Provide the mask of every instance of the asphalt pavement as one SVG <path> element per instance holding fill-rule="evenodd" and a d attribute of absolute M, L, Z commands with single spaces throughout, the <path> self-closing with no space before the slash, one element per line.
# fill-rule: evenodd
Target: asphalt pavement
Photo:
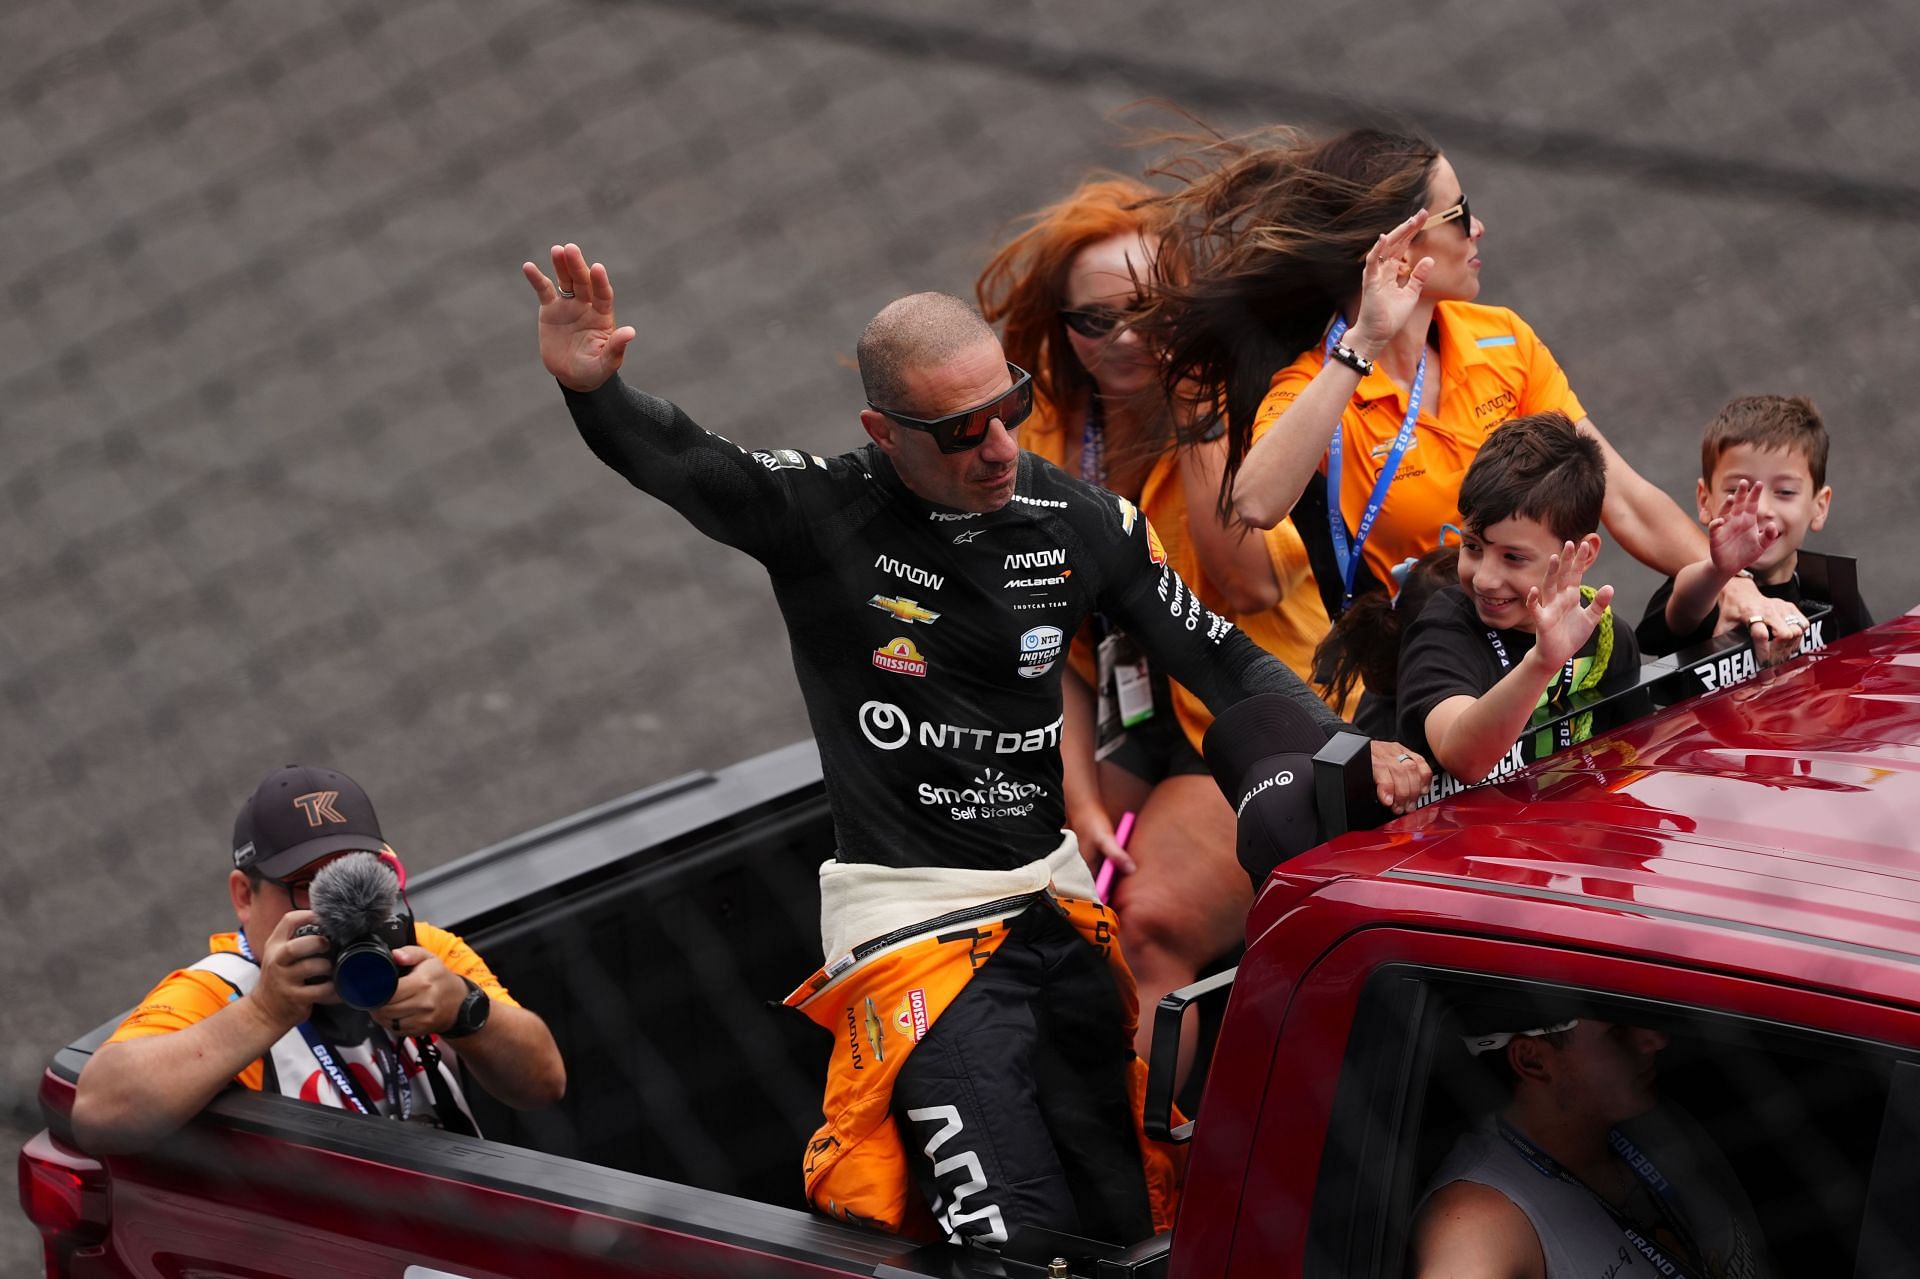
<path fill-rule="evenodd" d="M 1727 396 L 1768 390 L 1812 395 L 1833 431 L 1833 519 L 1811 545 L 1858 555 L 1869 599 L 1883 617 L 1920 603 L 1911 544 L 1919 437 L 1912 427 L 1920 210 L 1920 11 L 1894 0 L 1832 6 L 1494 1 L 1368 6 L 1178 5 L 1166 0 L 929 6 L 902 1 L 229 4 L 219 0 L 17 0 L 0 13 L 0 480 L 1 898 L 6 904 L 0 1098 L 15 1142 L 37 1125 L 32 1090 L 52 1050 L 114 1015 L 232 919 L 221 886 L 234 808 L 270 766 L 324 761 L 367 785 L 393 843 L 417 870 L 671 775 L 733 762 L 808 733 L 771 591 L 755 563 L 700 537 L 588 456 L 537 361 L 521 261 L 571 238 L 613 271 L 622 320 L 639 326 L 627 375 L 740 443 L 836 452 L 859 442 L 853 339 L 885 300 L 921 288 L 962 292 L 1017 216 L 1062 194 L 1091 167 L 1139 168 L 1127 126 L 1168 120 L 1128 104 L 1165 98 L 1232 130 L 1263 122 L 1339 123 L 1362 109 L 1395 111 L 1439 138 L 1486 223 L 1484 298 L 1516 307 L 1552 346 L 1599 426 L 1644 475 L 1690 495 L 1700 428 Z M 0 1272 L 31 1273 L 38 1255 L 22 1217 L 0 1212 Z M 1637 605 L 1654 579 L 1612 551 L 1600 568 Z"/>

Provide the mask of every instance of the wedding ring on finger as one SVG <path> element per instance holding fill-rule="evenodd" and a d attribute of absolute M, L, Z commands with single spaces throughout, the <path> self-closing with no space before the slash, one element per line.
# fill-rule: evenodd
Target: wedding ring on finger
<path fill-rule="evenodd" d="M 1410 762 L 1413 758 L 1412 754 L 1402 753 L 1397 758 L 1395 762 L 1400 763 Z"/>
<path fill-rule="evenodd" d="M 1748 618 L 1746 624 L 1750 626 L 1759 625 L 1764 623 L 1766 619 L 1763 614 L 1754 614 Z"/>
<path fill-rule="evenodd" d="M 576 296 L 574 292 L 565 290 L 557 290 L 559 298 L 572 299 Z"/>

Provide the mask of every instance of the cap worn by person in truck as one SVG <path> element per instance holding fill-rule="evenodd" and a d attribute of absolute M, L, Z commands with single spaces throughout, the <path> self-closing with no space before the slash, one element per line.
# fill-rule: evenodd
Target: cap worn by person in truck
<path fill-rule="evenodd" d="M 269 879 L 281 879 L 320 858 L 347 851 L 388 852 L 371 801 L 361 787 L 345 774 L 319 767 L 289 765 L 268 774 L 241 808 L 235 822 L 232 848 L 234 869 L 252 870 Z"/>
<path fill-rule="evenodd" d="M 1319 824 L 1315 795 L 1313 756 L 1326 741 L 1326 734 L 1305 710 L 1280 694 L 1261 694 L 1241 700 L 1216 719 L 1203 738 L 1203 753 L 1213 776 L 1237 814 L 1237 857 L 1257 889 L 1280 863 L 1319 843 Z"/>

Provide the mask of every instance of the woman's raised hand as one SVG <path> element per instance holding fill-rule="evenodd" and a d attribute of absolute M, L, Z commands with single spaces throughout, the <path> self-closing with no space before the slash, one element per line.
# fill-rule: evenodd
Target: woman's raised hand
<path fill-rule="evenodd" d="M 1408 320 L 1423 291 L 1425 283 L 1435 264 L 1431 256 L 1409 263 L 1410 246 L 1429 216 L 1424 207 L 1391 231 L 1380 236 L 1364 260 L 1359 314 L 1354 320 L 1345 344 L 1370 359 L 1388 344 Z"/>
<path fill-rule="evenodd" d="M 613 309 L 613 291 L 607 271 L 599 262 L 589 267 L 578 245 L 570 243 L 551 247 L 554 278 L 550 279 L 531 261 L 523 263 L 522 271 L 539 300 L 538 324 L 541 359 L 547 370 L 566 388 L 585 394 L 598 388 L 620 368 L 626 348 L 637 333 L 631 326 L 615 328 Z"/>

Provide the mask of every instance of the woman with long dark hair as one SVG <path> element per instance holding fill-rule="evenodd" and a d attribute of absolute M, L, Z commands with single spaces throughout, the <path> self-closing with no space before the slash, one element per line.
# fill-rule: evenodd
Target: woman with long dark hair
<path fill-rule="evenodd" d="M 1314 646 L 1329 624 L 1297 534 L 1286 520 L 1264 534 L 1221 519 L 1218 498 L 1226 447 L 1181 430 L 1161 386 L 1162 359 L 1130 326 L 1144 305 L 1161 237 L 1153 190 L 1133 180 L 1094 180 L 1040 214 L 992 260 L 978 280 L 984 315 L 1002 328 L 1007 359 L 1032 371 L 1037 403 L 1019 438 L 1022 447 L 1131 501 L 1145 514 L 1172 567 L 1205 602 L 1307 678 Z M 1133 872 L 1119 881 L 1113 898 L 1144 1007 L 1186 982 L 1238 939 L 1252 895 L 1236 859 L 1234 814 L 1205 770 L 1197 747 L 1212 718 L 1196 697 L 1152 671 L 1139 678 L 1140 660 L 1121 634 L 1108 631 L 1075 644 L 1063 734 L 1069 821 L 1090 857 L 1106 856 Z M 1113 692 L 1102 760 L 1096 765 L 1095 688 Z M 1115 823 L 1129 810 L 1138 816 L 1125 852 L 1114 840 Z"/>
<path fill-rule="evenodd" d="M 1170 169 L 1187 180 L 1171 211 L 1181 273 L 1163 280 L 1150 332 L 1168 354 L 1168 384 L 1189 387 L 1200 404 L 1221 406 L 1227 429 L 1226 492 L 1238 517 L 1265 528 L 1292 514 L 1305 540 L 1329 613 L 1338 616 L 1359 594 L 1384 588 L 1394 567 L 1435 548 L 1451 523 L 1461 479 L 1488 434 L 1511 417 L 1561 411 L 1601 445 L 1609 476 L 1602 522 L 1632 556 L 1668 575 L 1705 554 L 1704 535 L 1672 499 L 1637 473 L 1598 432 L 1549 349 L 1516 312 L 1479 303 L 1483 222 L 1475 216 L 1451 162 L 1424 138 L 1360 128 L 1325 141 L 1283 131 L 1210 142 Z M 1744 580 L 1730 589 L 1728 617 L 1787 618 Z"/>

